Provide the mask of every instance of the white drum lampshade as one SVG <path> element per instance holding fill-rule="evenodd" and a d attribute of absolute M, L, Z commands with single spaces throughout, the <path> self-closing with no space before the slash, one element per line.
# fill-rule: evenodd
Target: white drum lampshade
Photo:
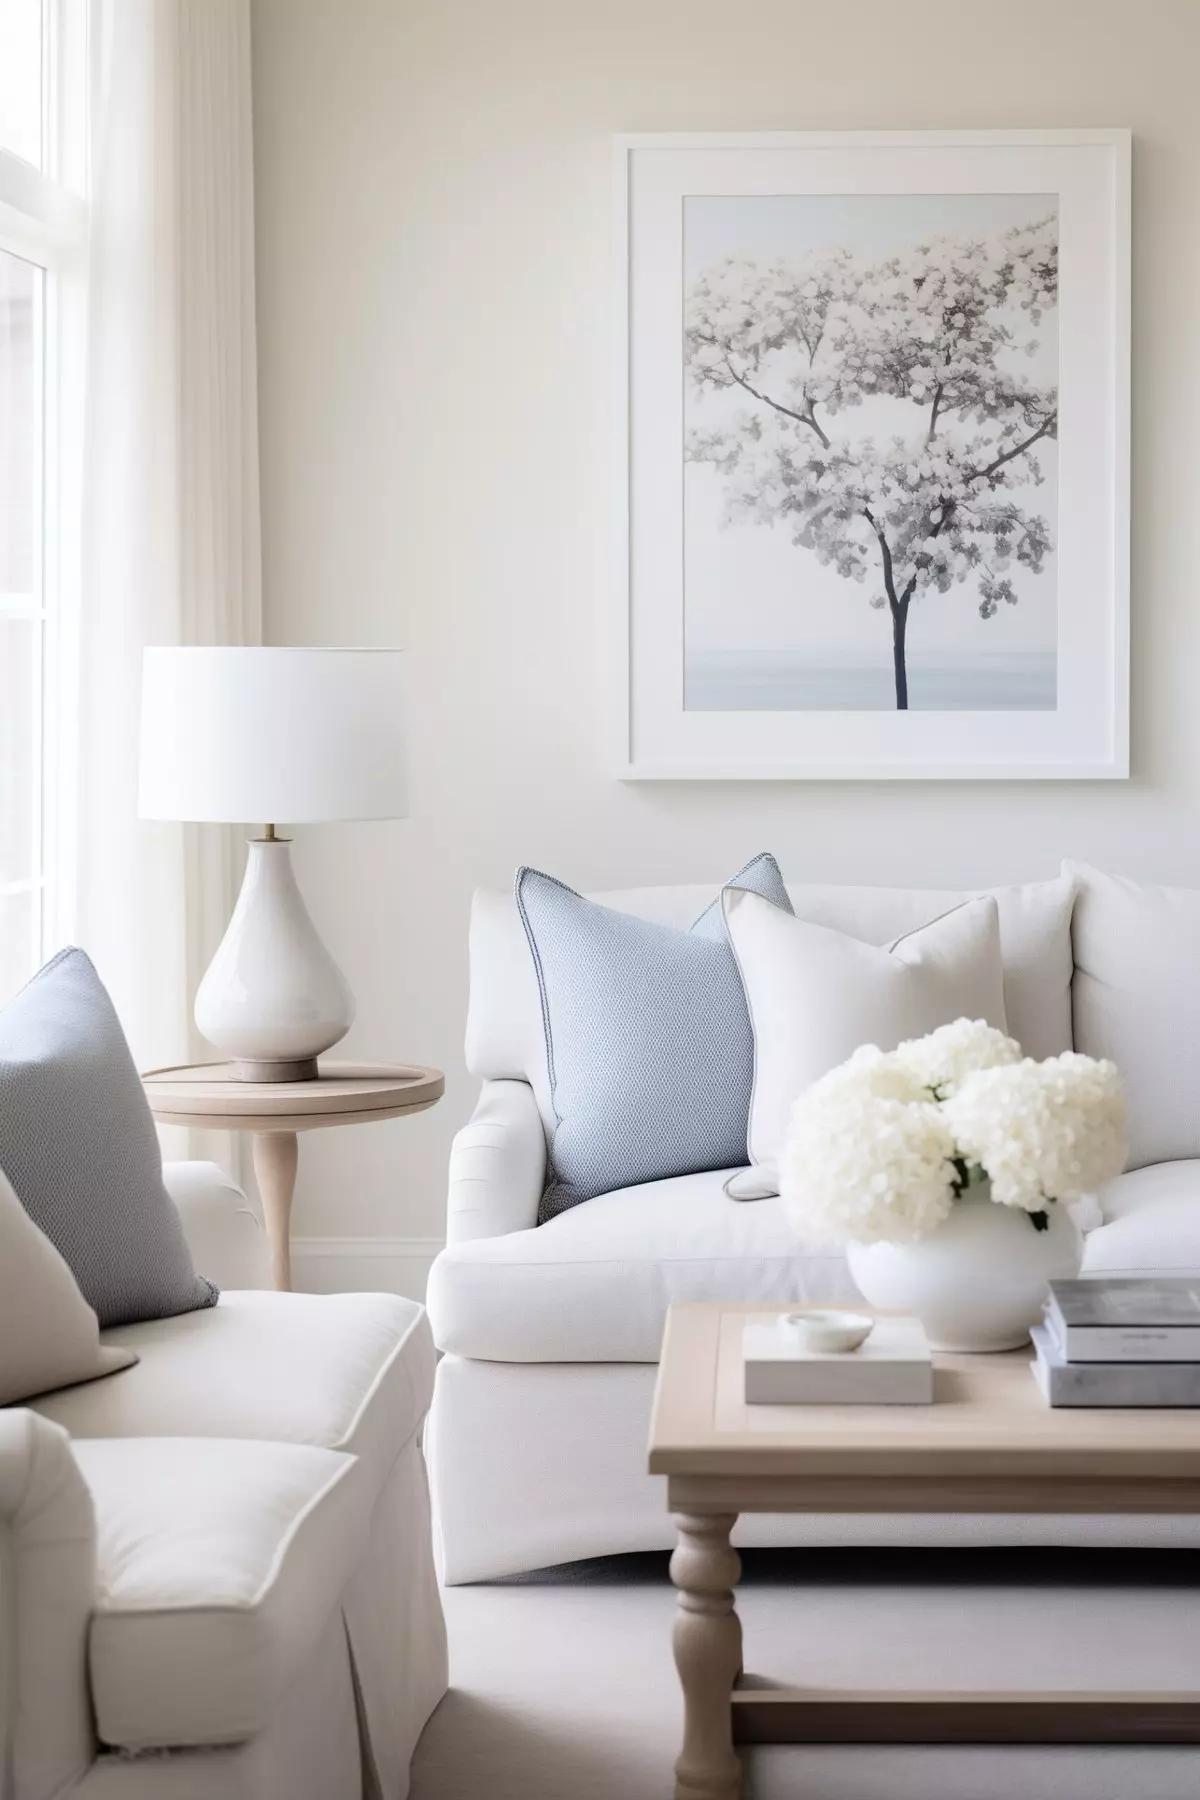
<path fill-rule="evenodd" d="M 398 818 L 407 813 L 404 725 L 404 653 L 399 650 L 191 647 L 146 649 L 143 667 L 139 813 L 149 819 L 264 824 L 264 836 L 250 840 L 245 881 L 227 932 L 196 994 L 197 1027 L 251 1081 L 315 1078 L 318 1056 L 346 1035 L 353 1018 L 353 1002 L 345 980 L 317 934 L 295 881 L 288 842 L 275 834 L 278 824 Z"/>

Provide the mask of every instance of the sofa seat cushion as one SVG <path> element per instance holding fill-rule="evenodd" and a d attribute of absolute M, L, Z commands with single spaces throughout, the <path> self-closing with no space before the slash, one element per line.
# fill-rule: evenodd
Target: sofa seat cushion
<path fill-rule="evenodd" d="M 89 1630 L 89 1672 L 98 1736 L 105 1745 L 131 1750 L 239 1743 L 263 1728 L 315 1647 L 363 1551 L 374 1495 L 355 1457 L 309 1446 L 220 1439 L 114 1438 L 76 1442 L 74 1452 L 93 1498 L 97 1523 L 98 1599 Z"/>
<path fill-rule="evenodd" d="M 467 1242 L 442 1251 L 431 1272 L 428 1302 L 438 1348 L 461 1356 L 510 1362 L 657 1362 L 668 1304 L 679 1301 L 719 1299 L 822 1303 L 851 1302 L 858 1296 L 840 1251 L 799 1246 L 776 1197 L 742 1205 L 723 1193 L 726 1170 L 678 1177 L 600 1195 L 534 1229 Z"/>
<path fill-rule="evenodd" d="M 139 1363 L 118 1376 L 45 1397 L 36 1403 L 39 1411 L 66 1427 L 74 1438 L 142 1437 L 235 1438 L 312 1445 L 360 1455 L 376 1489 L 383 1483 L 400 1448 L 419 1426 L 431 1399 L 435 1357 L 423 1308 L 401 1297 L 381 1294 L 314 1295 L 252 1291 L 224 1292 L 218 1308 L 112 1330 L 103 1340 L 135 1351 Z"/>
<path fill-rule="evenodd" d="M 1152 1165 L 1124 1174 L 1104 1186 L 1098 1197 L 1105 1221 L 1085 1239 L 1083 1274 L 1113 1276 L 1200 1275 L 1200 1160 L 1191 1159 Z"/>

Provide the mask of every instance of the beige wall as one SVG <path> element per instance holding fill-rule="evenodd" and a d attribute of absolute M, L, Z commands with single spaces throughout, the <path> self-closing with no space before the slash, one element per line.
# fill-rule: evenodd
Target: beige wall
<path fill-rule="evenodd" d="M 308 1139 L 296 1223 L 301 1235 L 433 1237 L 440 1228 L 446 1146 L 474 1093 L 461 1062 L 467 908 L 474 884 L 505 884 L 524 859 L 585 887 L 719 878 L 762 846 L 804 880 L 967 883 L 1048 875 L 1065 852 L 1130 872 L 1200 883 L 1200 310 L 1200 0 L 390 0 L 254 0 L 255 127 L 266 617 L 270 642 L 405 643 L 418 666 L 416 817 L 404 824 L 302 832 L 300 870 L 317 917 L 360 997 L 355 1052 L 429 1059 L 448 1069 L 447 1102 L 419 1120 Z M 1129 784 L 622 785 L 607 776 L 604 651 L 608 599 L 611 133 L 624 130 L 1128 124 L 1135 132 L 1133 779 Z"/>

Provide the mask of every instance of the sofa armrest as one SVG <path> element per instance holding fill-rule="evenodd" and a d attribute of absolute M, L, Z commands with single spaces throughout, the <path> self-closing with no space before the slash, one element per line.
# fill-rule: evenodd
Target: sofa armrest
<path fill-rule="evenodd" d="M 472 1119 L 455 1136 L 450 1155 L 447 1236 L 449 1245 L 531 1229 L 536 1223 L 546 1172 L 545 1136 L 533 1092 L 526 1082 L 515 1080 L 489 1080 L 484 1082 Z"/>
<path fill-rule="evenodd" d="M 163 1182 L 177 1209 L 197 1271 L 225 1289 L 264 1289 L 272 1287 L 268 1242 L 262 1227 L 241 1188 L 214 1163 L 202 1161 L 164 1162 Z"/>
<path fill-rule="evenodd" d="M 91 1497 L 74 1458 L 67 1431 L 25 1408 L 0 1410 L 0 1788 L 5 1800 L 48 1800 L 73 1790 L 95 1756 L 87 1671 L 87 1636 L 96 1588 L 96 1531 Z"/>

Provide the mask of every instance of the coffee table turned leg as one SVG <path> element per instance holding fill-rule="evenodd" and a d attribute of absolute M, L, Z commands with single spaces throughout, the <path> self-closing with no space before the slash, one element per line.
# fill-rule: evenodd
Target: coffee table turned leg
<path fill-rule="evenodd" d="M 674 1514 L 678 1542 L 670 1563 L 671 1578 L 678 1591 L 678 1608 L 673 1637 L 674 1655 L 684 1699 L 684 1742 L 676 1766 L 675 1800 L 735 1800 L 741 1790 L 741 1764 L 732 1740 L 731 1692 L 742 1670 L 742 1635 L 733 1595 L 741 1573 L 740 1558 L 729 1542 L 736 1514 L 691 1515 Z"/>
<path fill-rule="evenodd" d="M 263 1208 L 264 1220 L 270 1244 L 274 1285 L 277 1291 L 292 1291 L 290 1253 L 290 1219 L 298 1162 L 298 1144 L 296 1132 L 254 1133 L 253 1142 L 253 1164 Z"/>

